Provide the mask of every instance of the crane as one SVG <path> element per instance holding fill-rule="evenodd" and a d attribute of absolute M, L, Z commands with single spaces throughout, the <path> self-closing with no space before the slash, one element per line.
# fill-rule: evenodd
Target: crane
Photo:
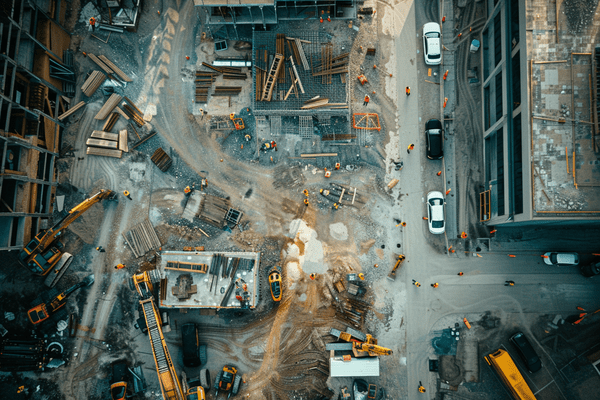
<path fill-rule="evenodd" d="M 87 199 L 70 210 L 67 215 L 50 228 L 40 232 L 20 251 L 19 256 L 20 261 L 30 269 L 34 273 L 41 276 L 45 275 L 57 264 L 60 259 L 62 254 L 60 250 L 62 246 L 57 240 L 62 231 L 78 218 L 93 205 L 102 200 L 107 199 L 111 200 L 116 197 L 114 192 L 110 190 L 102 189 L 98 193 Z"/>
<path fill-rule="evenodd" d="M 152 294 L 153 286 L 153 282 L 160 280 L 155 270 L 153 271 L 145 271 L 132 277 L 130 281 L 130 288 L 135 289 L 141 297 L 140 303 L 146 325 L 162 393 L 165 400 L 183 400 L 186 398 L 176 372 L 161 328 L 162 322 Z"/>

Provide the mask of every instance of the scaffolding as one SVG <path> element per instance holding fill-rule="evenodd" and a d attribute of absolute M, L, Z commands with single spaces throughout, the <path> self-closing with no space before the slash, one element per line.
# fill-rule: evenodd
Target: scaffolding
<path fill-rule="evenodd" d="M 293 85 L 292 76 L 289 72 L 292 67 L 290 48 L 286 42 L 283 67 L 286 72 L 283 81 L 279 79 L 274 82 L 272 101 L 263 101 L 257 100 L 257 96 L 253 96 L 252 106 L 255 115 L 276 116 L 335 116 L 344 117 L 349 121 L 350 114 L 348 106 L 349 102 L 348 79 L 344 79 L 343 74 L 331 75 L 331 83 L 323 84 L 322 75 L 313 76 L 311 69 L 316 66 L 321 64 L 323 45 L 328 44 L 334 55 L 340 54 L 341 50 L 330 44 L 330 36 L 324 33 L 316 32 L 294 32 L 294 38 L 299 40 L 306 60 L 309 68 L 307 69 L 294 57 L 295 70 L 300 78 L 295 88 L 287 97 L 282 95 L 288 92 Z M 277 51 L 276 46 L 277 32 L 253 32 L 253 66 L 259 72 L 266 72 L 253 74 L 253 93 L 257 93 L 257 79 L 261 79 L 270 69 Z M 321 99 L 328 99 L 330 103 L 337 104 L 338 106 L 302 109 L 306 102 L 317 96 Z"/>

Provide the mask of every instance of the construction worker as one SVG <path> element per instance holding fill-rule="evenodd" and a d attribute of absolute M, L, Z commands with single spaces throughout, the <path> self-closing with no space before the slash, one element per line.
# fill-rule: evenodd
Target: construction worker
<path fill-rule="evenodd" d="M 95 30 L 96 19 L 93 17 L 92 16 L 89 20 L 89 23 L 92 29 L 92 31 L 96 31 Z"/>
<path fill-rule="evenodd" d="M 97 248 L 96 246 L 96 250 L 99 252 L 105 252 L 105 250 L 102 246 L 98 246 Z"/>
<path fill-rule="evenodd" d="M 426 390 L 422 384 L 421 380 L 420 382 L 419 380 L 419 384 L 418 391 L 421 393 L 425 393 L 426 391 Z"/>
<path fill-rule="evenodd" d="M 263 143 L 262 147 L 261 148 L 262 151 L 267 152 L 271 147 L 270 143 Z"/>
<path fill-rule="evenodd" d="M 332 207 L 333 209 L 337 210 L 339 207 L 338 203 L 334 203 Z"/>
<path fill-rule="evenodd" d="M 367 106 L 368 106 L 369 100 L 370 102 L 370 97 L 369 95 L 365 95 L 364 100 L 364 104 L 362 105 Z"/>
<path fill-rule="evenodd" d="M 309 206 L 309 202 L 308 199 L 304 199 L 304 204 L 307 206 Z"/>
<path fill-rule="evenodd" d="M 414 144 L 410 144 L 407 149 L 408 154 L 410 154 L 410 151 L 413 150 L 415 145 Z"/>
<path fill-rule="evenodd" d="M 126 190 L 122 193 L 130 200 L 132 200 L 131 195 L 130 197 L 130 192 Z"/>
<path fill-rule="evenodd" d="M 315 280 L 316 276 L 316 273 L 311 273 L 310 275 L 310 279 L 313 280 Z"/>
<path fill-rule="evenodd" d="M 505 286 L 514 286 L 515 284 L 515 282 L 513 281 L 505 281 Z"/>
<path fill-rule="evenodd" d="M 125 268 L 125 265 L 120 263 L 121 264 L 119 264 L 116 266 L 114 268 L 119 270 Z"/>
<path fill-rule="evenodd" d="M 409 97 L 410 93 L 411 90 L 409 86 L 407 86 L 405 90 L 406 94 L 407 97 L 408 95 Z"/>
<path fill-rule="evenodd" d="M 247 134 L 246 133 L 245 138 L 246 142 L 248 142 L 252 139 L 251 135 Z"/>
<path fill-rule="evenodd" d="M 365 278 L 364 274 L 363 273 L 359 273 L 358 276 L 360 280 L 364 280 Z"/>
<path fill-rule="evenodd" d="M 440 285 L 436 282 L 430 285 L 434 288 L 436 288 Z"/>
<path fill-rule="evenodd" d="M 461 276 L 465 275 L 464 274 L 463 272 L 460 272 L 456 275 Z"/>
<path fill-rule="evenodd" d="M 413 279 L 412 281 L 414 286 L 415 285 L 416 287 L 420 287 L 421 285 L 419 282 Z"/>
<path fill-rule="evenodd" d="M 309 193 L 307 189 L 304 189 L 303 192 L 306 197 L 309 197 Z"/>
<path fill-rule="evenodd" d="M 331 172 L 329 171 L 325 171 L 325 178 L 327 178 L 331 177 Z"/>
<path fill-rule="evenodd" d="M 207 187 L 208 182 L 207 178 L 203 178 L 201 181 L 201 189 L 202 191 L 204 187 Z"/>
<path fill-rule="evenodd" d="M 184 190 L 185 195 L 186 194 L 190 194 L 191 192 L 191 190 L 190 186 L 186 186 Z"/>
<path fill-rule="evenodd" d="M 340 163 L 336 163 L 335 165 L 335 169 L 338 170 L 340 169 Z"/>
<path fill-rule="evenodd" d="M 271 141 L 270 143 L 272 150 L 273 148 L 276 152 L 277 150 L 277 145 L 275 141 Z"/>
<path fill-rule="evenodd" d="M 466 234 L 467 233 L 463 231 L 461 234 L 461 238 L 464 239 L 465 239 L 469 236 Z"/>

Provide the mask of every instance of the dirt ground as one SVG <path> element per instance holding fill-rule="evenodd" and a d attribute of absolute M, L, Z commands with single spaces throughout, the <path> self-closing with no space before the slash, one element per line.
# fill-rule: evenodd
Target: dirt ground
<path fill-rule="evenodd" d="M 350 77 L 379 65 L 369 78 L 373 101 L 369 111 L 380 113 L 382 132 L 365 136 L 365 145 L 337 146 L 347 161 L 326 181 L 323 162 L 297 160 L 293 139 L 274 155 L 274 164 L 264 155 L 257 158 L 256 145 L 246 145 L 241 133 L 210 130 L 210 117 L 242 112 L 252 133 L 253 117 L 244 100 L 229 107 L 219 102 L 209 105 L 209 117 L 200 117 L 192 101 L 193 71 L 214 55 L 212 40 L 202 38 L 192 1 L 146 1 L 137 33 L 112 34 L 107 45 L 90 36 L 86 26 L 77 20 L 77 10 L 88 3 L 72 1 L 71 18 L 79 88 L 90 71 L 97 68 L 82 53 L 104 54 L 133 78 L 133 82 L 114 89 L 132 99 L 141 110 L 153 104 L 158 111 L 144 131 L 158 131 L 157 135 L 119 159 L 85 156 L 85 139 L 104 122 L 93 119 L 106 98 L 99 89 L 89 100 L 85 110 L 70 118 L 62 142 L 73 146 L 77 157 L 59 160 L 59 194 L 66 194 L 66 210 L 103 187 L 117 192 L 119 200 L 96 205 L 65 232 L 65 250 L 74 254 L 76 259 L 59 285 L 61 290 L 92 272 L 96 275 L 95 285 L 81 291 L 68 306 L 80 327 L 75 337 L 58 337 L 65 345 L 65 366 L 42 375 L 23 373 L 0 382 L 11 393 L 20 384 L 27 386 L 27 398 L 106 399 L 111 362 L 124 359 L 131 365 L 142 365 L 148 385 L 147 395 L 160 392 L 147 337 L 134 328 L 137 311 L 137 296 L 127 288 L 127 278 L 137 270 L 152 268 L 160 255 L 153 251 L 135 259 L 121 234 L 147 218 L 151 221 L 165 250 L 177 250 L 187 246 L 205 246 L 205 250 L 261 251 L 261 290 L 259 307 L 250 313 L 223 313 L 213 316 L 170 313 L 173 330 L 165 334 L 177 371 L 181 374 L 179 325 L 191 319 L 201 326 L 201 340 L 209 347 L 208 367 L 213 374 L 226 363 L 236 363 L 245 379 L 238 398 L 263 399 L 299 399 L 336 398 L 342 386 L 351 386 L 351 379 L 328 380 L 328 354 L 323 346 L 334 338 L 327 333 L 332 327 L 343 330 L 348 326 L 385 338 L 379 344 L 402 353 L 393 335 L 403 336 L 401 327 L 390 327 L 392 307 L 379 301 L 373 282 L 386 277 L 401 246 L 390 248 L 390 220 L 395 218 L 384 175 L 392 168 L 386 150 L 388 131 L 397 126 L 395 93 L 384 90 L 392 78 L 386 66 L 393 66 L 388 49 L 392 44 L 389 27 L 382 27 L 378 19 L 368 16 L 357 19 L 358 34 L 344 21 L 334 21 L 325 27 L 351 43 L 352 58 Z M 208 177 L 207 193 L 229 198 L 234 207 L 244 212 L 241 228 L 226 232 L 195 219 L 193 223 L 180 218 L 187 200 L 182 191 L 185 186 L 199 181 Z M 3 308 L 21 316 L 7 327 L 13 332 L 27 332 L 27 321 L 22 317 L 35 293 L 22 293 L 16 302 L 13 293 L 3 292 Z M 363 201 L 334 210 L 331 201 L 318 194 L 332 183 L 355 187 Z M 366 293 L 361 299 L 335 289 L 332 284 L 358 271 L 364 273 Z M 266 282 L 266 272 L 274 265 L 283 266 L 283 301 L 273 303 Z M 150 155 L 160 146 L 174 159 L 173 167 L 165 174 L 150 163 Z M 360 108 L 366 89 L 353 82 L 349 85 L 352 107 Z M 384 374 L 372 380 L 394 394 L 400 384 Z M 377 55 L 369 60 L 359 48 L 377 45 L 375 37 L 379 38 Z M 291 28 L 320 29 L 319 21 L 310 21 Z M 382 359 L 382 370 L 397 367 L 398 361 Z M 344 310 L 360 309 L 358 323 Z M 303 203 L 303 189 L 310 191 L 308 208 Z M 127 128 L 122 118 L 112 131 Z M 131 201 L 120 194 L 125 190 L 131 191 Z M 93 250 L 100 245 L 107 249 L 105 254 Z M 118 262 L 127 265 L 122 271 L 114 268 Z M 138 139 L 130 131 L 130 146 Z M 188 377 L 198 371 L 185 371 Z"/>

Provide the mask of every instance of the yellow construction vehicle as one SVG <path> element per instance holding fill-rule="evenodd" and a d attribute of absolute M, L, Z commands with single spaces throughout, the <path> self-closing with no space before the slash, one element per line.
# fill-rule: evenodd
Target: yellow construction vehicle
<path fill-rule="evenodd" d="M 388 355 L 392 355 L 392 350 L 381 346 L 377 345 L 377 339 L 373 338 L 371 334 L 367 334 L 367 340 L 363 342 L 356 341 L 352 341 L 353 347 L 353 352 L 356 357 L 373 356 Z"/>
<path fill-rule="evenodd" d="M 144 272 L 133 276 L 130 281 L 130 288 L 136 290 L 141 298 L 140 303 L 152 349 L 159 381 L 164 400 L 185 400 L 186 398 L 172 361 L 162 330 L 162 321 L 154 300 L 152 292 L 154 283 L 158 282 L 159 277 L 156 270 Z M 194 399 L 194 397 L 187 396 L 187 398 Z"/>
<path fill-rule="evenodd" d="M 221 371 L 217 375 L 214 386 L 215 390 L 216 390 L 215 399 L 218 398 L 219 391 L 229 392 L 228 398 L 237 394 L 238 393 L 242 378 L 241 376 L 237 374 L 238 370 L 232 366 L 225 365 Z"/>
<path fill-rule="evenodd" d="M 62 253 L 59 249 L 63 246 L 58 242 L 58 238 L 62 231 L 66 228 L 93 205 L 105 199 L 113 199 L 116 197 L 113 191 L 103 189 L 93 196 L 87 199 L 69 211 L 66 216 L 50 228 L 40 232 L 22 249 L 19 255 L 20 261 L 30 269 L 34 273 L 41 276 L 45 275 L 57 264 L 61 257 Z"/>
<path fill-rule="evenodd" d="M 387 279 L 391 281 L 395 281 L 396 276 L 396 272 L 399 267 L 405 259 L 405 256 L 402 254 L 400 254 L 394 266 L 390 272 L 387 276 Z"/>
<path fill-rule="evenodd" d="M 236 130 L 241 130 L 245 129 L 245 125 L 243 119 L 241 118 L 235 118 L 235 114 L 231 112 L 230 117 L 231 121 L 233 122 Z"/>

